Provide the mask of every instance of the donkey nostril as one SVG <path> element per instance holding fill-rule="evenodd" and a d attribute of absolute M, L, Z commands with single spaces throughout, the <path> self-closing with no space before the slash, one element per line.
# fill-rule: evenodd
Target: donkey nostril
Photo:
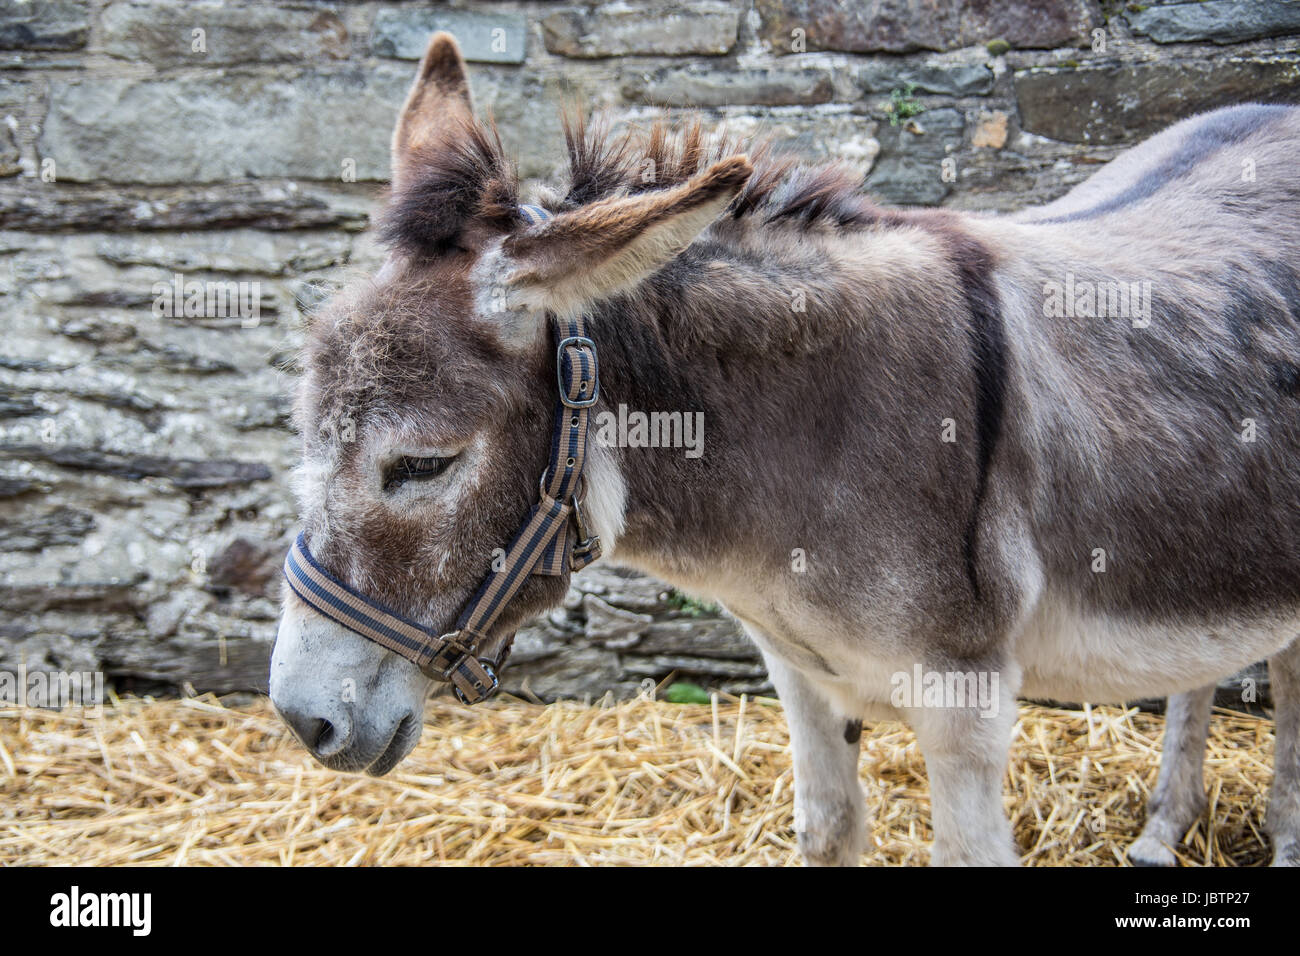
<path fill-rule="evenodd" d="M 322 717 L 317 719 L 315 730 L 314 744 L 310 748 L 319 759 L 325 759 L 344 751 L 350 745 L 352 736 L 352 723 L 349 714 L 344 710 L 333 710 L 328 718 Z"/>
<path fill-rule="evenodd" d="M 319 709 L 309 706 L 298 706 L 280 704 L 276 707 L 302 743 L 319 759 L 324 760 L 346 749 L 352 735 L 351 717 L 346 711 L 326 706 Z M 329 717 L 319 716 L 322 710 L 329 713 Z"/>

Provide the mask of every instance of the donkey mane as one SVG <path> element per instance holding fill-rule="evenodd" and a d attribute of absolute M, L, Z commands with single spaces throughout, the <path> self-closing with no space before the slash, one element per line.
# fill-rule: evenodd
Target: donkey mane
<path fill-rule="evenodd" d="M 567 187 L 544 198 L 540 204 L 557 214 L 606 198 L 670 188 L 690 179 L 712 164 L 739 152 L 747 152 L 755 171 L 728 211 L 731 219 L 765 224 L 792 223 L 807 227 L 819 224 L 847 230 L 898 220 L 898 213 L 878 207 L 862 191 L 863 177 L 841 161 L 814 163 L 774 149 L 770 138 L 743 139 L 705 131 L 703 119 L 695 115 L 673 124 L 663 120 L 615 134 L 604 116 L 591 123 L 579 112 L 562 116 L 568 158 Z M 518 211 L 519 181 L 515 165 L 506 154 L 494 122 L 469 119 L 447 133 L 440 143 L 420 148 L 412 180 L 396 189 L 379 225 L 382 239 L 410 254 L 435 255 L 453 248 L 464 227 L 472 220 L 504 231 L 524 221 Z"/>
<path fill-rule="evenodd" d="M 923 281 L 936 298 L 953 293 L 969 316 L 980 376 L 1000 365 L 990 319 L 998 308 L 990 280 L 997 255 L 967 227 L 965 215 L 945 209 L 881 207 L 864 192 L 863 176 L 841 161 L 817 162 L 774 147 L 771 137 L 741 138 L 707 130 L 698 114 L 674 124 L 663 120 L 613 133 L 606 114 L 589 123 L 578 110 L 562 116 L 569 164 L 561 189 L 548 188 L 537 201 L 554 214 L 567 213 L 599 200 L 672 189 L 724 158 L 746 152 L 754 171 L 719 221 L 712 237 L 704 236 L 642 285 L 636 296 L 618 294 L 610 304 L 615 310 L 640 312 L 644 321 L 678 327 L 661 329 L 668 345 L 697 345 L 704 341 L 747 352 L 805 348 L 857 329 L 868 319 L 904 322 L 914 309 L 917 284 Z M 527 222 L 519 209 L 520 180 L 493 124 L 467 116 L 453 119 L 434 144 L 414 148 L 411 177 L 396 187 L 379 223 L 380 239 L 415 259 L 434 259 L 473 244 L 475 237 L 512 232 Z M 822 268 L 825 239 L 847 239 L 863 269 L 849 281 L 808 284 L 807 277 Z M 864 253 L 861 238 L 884 233 L 895 233 L 899 240 Z M 791 309 L 790 292 L 799 287 L 807 296 L 802 309 Z M 993 382 L 981 380 L 981 393 L 997 393 Z M 746 310 L 736 310 L 737 294 L 746 302 Z"/>

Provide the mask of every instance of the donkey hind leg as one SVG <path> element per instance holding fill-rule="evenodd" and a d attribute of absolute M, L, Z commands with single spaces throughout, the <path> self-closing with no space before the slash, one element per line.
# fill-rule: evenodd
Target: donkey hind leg
<path fill-rule="evenodd" d="M 1267 813 L 1267 827 L 1273 842 L 1273 866 L 1300 866 L 1300 637 L 1268 660 L 1275 715 L 1275 749 L 1274 774 Z"/>
<path fill-rule="evenodd" d="M 934 839 L 930 860 L 932 866 L 1016 866 L 1020 859 L 1003 804 L 1003 783 L 1006 775 L 1012 732 L 1018 716 L 1014 688 L 1004 687 L 999 690 L 993 708 L 899 708 L 916 734 L 925 762 L 930 786 Z"/>
<path fill-rule="evenodd" d="M 794 767 L 795 801 L 795 828 L 800 849 L 807 864 L 819 866 L 858 865 L 865 845 L 865 798 L 858 776 L 859 741 L 846 739 L 846 717 L 837 713 L 826 698 L 800 673 L 773 655 L 765 653 L 769 675 L 782 703 L 790 730 Z"/>
<path fill-rule="evenodd" d="M 1211 685 L 1167 698 L 1166 724 L 1157 783 L 1148 804 L 1147 820 L 1141 833 L 1128 850 L 1127 858 L 1134 866 L 1175 866 L 1178 860 L 1171 846 L 1179 842 L 1189 827 L 1204 811 L 1207 805 L 1203 779 L 1203 762 L 1215 687 Z"/>

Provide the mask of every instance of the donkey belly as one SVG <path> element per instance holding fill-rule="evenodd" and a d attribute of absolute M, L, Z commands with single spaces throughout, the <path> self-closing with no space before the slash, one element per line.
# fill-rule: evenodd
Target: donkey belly
<path fill-rule="evenodd" d="M 1046 599 L 1029 620 L 1017 647 L 1017 658 L 1023 669 L 1022 696 L 1074 702 L 1115 703 L 1178 693 L 1209 684 L 1279 650 L 1300 635 L 1300 609 L 1246 620 L 1193 623 L 1152 623 L 1077 611 Z"/>

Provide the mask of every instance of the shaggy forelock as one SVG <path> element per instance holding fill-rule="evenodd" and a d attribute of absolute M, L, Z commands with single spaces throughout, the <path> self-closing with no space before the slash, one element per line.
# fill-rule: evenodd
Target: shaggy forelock
<path fill-rule="evenodd" d="M 298 426 L 309 442 L 330 438 L 347 418 L 358 428 L 362 420 L 418 430 L 421 415 L 438 415 L 444 426 L 448 421 L 473 422 L 510 396 L 523 370 L 513 370 L 492 330 L 473 316 L 461 270 L 444 267 L 431 270 L 408 269 L 383 285 L 365 279 L 340 292 L 327 309 L 312 321 L 302 353 L 304 371 L 295 411 Z"/>

